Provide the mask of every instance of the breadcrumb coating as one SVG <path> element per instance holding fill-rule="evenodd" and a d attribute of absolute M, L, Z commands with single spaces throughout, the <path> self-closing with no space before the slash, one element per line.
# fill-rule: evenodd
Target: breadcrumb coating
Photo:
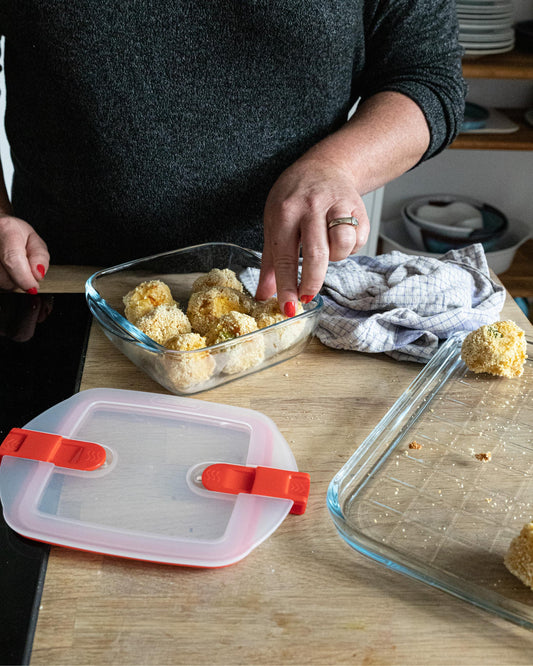
<path fill-rule="evenodd" d="M 504 558 L 504 563 L 507 569 L 523 583 L 527 586 L 533 589 L 533 523 L 531 522 L 523 526 L 519 535 L 514 538 L 511 542 L 508 550 Z"/>
<path fill-rule="evenodd" d="M 174 300 L 169 287 L 165 283 L 160 280 L 150 280 L 141 283 L 123 297 L 123 303 L 125 307 L 125 316 L 131 323 L 135 324 L 137 320 L 159 305 L 178 305 Z"/>
<path fill-rule="evenodd" d="M 165 344 L 168 349 L 176 351 L 191 351 L 205 348 L 207 345 L 206 338 L 195 332 L 184 333 L 178 334 L 168 339 Z"/>
<path fill-rule="evenodd" d="M 297 342 L 305 331 L 306 326 L 305 321 L 300 320 L 296 320 L 268 333 L 267 338 L 267 344 L 272 348 L 271 353 L 276 354 L 290 347 Z M 260 330 L 279 322 L 292 319 L 281 312 L 278 301 L 276 297 L 272 297 L 266 301 L 257 301 L 254 306 L 252 313 Z M 302 304 L 298 301 L 296 307 L 296 315 L 301 314 L 304 310 Z"/>
<path fill-rule="evenodd" d="M 219 356 L 224 355 L 223 373 L 228 374 L 234 374 L 242 372 L 261 363 L 264 359 L 265 349 L 263 336 L 259 336 L 247 340 L 243 340 L 234 345 L 230 345 L 219 352 Z M 213 324 L 206 337 L 208 345 L 214 345 L 258 330 L 257 325 L 253 317 L 237 311 L 232 311 L 223 315 L 218 321 Z"/>
<path fill-rule="evenodd" d="M 527 345 L 524 331 L 511 320 L 498 321 L 490 325 L 483 326 L 467 335 L 462 344 L 461 357 L 469 369 L 476 373 L 486 373 L 510 378 L 519 377 L 523 374 L 523 368 L 527 355 Z"/>
<path fill-rule="evenodd" d="M 165 357 L 165 364 L 169 379 L 177 389 L 184 390 L 205 382 L 212 377 L 216 365 L 215 361 L 209 351 L 197 352 L 207 346 L 205 337 L 193 332 L 177 335 L 167 340 L 165 346 L 169 349 L 175 351 L 193 351 L 197 353 L 191 354 L 169 355 Z"/>
<path fill-rule="evenodd" d="M 207 332 L 206 339 L 208 346 L 214 345 L 245 334 L 251 333 L 258 330 L 257 324 L 254 318 L 246 314 L 236 311 L 231 311 L 221 316 L 211 327 Z"/>
<path fill-rule="evenodd" d="M 228 287 L 240 292 L 244 291 L 243 285 L 238 279 L 234 271 L 228 268 L 222 269 L 214 268 L 204 275 L 203 275 L 196 279 L 192 286 L 192 292 L 204 291 L 212 287 Z"/>
<path fill-rule="evenodd" d="M 191 333 L 191 325 L 189 320 L 183 311 L 175 305 L 159 305 L 151 310 L 137 321 L 135 325 L 144 333 L 163 346 L 168 339 L 181 333 Z"/>
<path fill-rule="evenodd" d="M 272 325 L 280 321 L 283 321 L 289 318 L 285 314 L 281 312 L 278 301 L 276 297 L 273 297 L 265 301 L 259 301 L 255 302 L 251 314 L 255 319 L 259 329 Z M 296 307 L 296 314 L 299 314 L 303 312 L 303 305 L 298 300 Z"/>
<path fill-rule="evenodd" d="M 187 313 L 193 330 L 203 335 L 207 334 L 213 323 L 229 312 L 236 311 L 247 315 L 251 311 L 253 304 L 253 299 L 245 293 L 236 290 L 229 287 L 212 287 L 206 290 L 192 293 L 188 303 Z"/>

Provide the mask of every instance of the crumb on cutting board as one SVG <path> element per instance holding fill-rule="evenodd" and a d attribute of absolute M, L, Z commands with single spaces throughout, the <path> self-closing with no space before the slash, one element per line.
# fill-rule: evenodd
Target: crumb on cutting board
<path fill-rule="evenodd" d="M 422 445 L 416 441 L 414 440 L 409 443 L 409 449 L 412 449 L 417 450 L 422 449 Z"/>
<path fill-rule="evenodd" d="M 478 460 L 483 462 L 487 462 L 491 460 L 492 456 L 491 452 L 481 452 L 483 453 L 478 453 L 474 454 L 474 457 Z"/>

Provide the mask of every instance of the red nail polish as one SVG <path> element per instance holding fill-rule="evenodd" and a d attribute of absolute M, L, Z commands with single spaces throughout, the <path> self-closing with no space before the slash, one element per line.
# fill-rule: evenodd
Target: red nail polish
<path fill-rule="evenodd" d="M 45 267 L 41 264 L 40 264 L 36 266 L 37 270 L 41 275 L 44 279 L 45 271 Z"/>
<path fill-rule="evenodd" d="M 27 293 L 31 295 L 36 295 L 38 292 L 37 288 L 34 287 L 27 290 Z"/>
<path fill-rule="evenodd" d="M 296 311 L 295 304 L 292 302 L 286 302 L 284 308 L 284 312 L 287 317 L 292 317 L 294 316 Z"/>
<path fill-rule="evenodd" d="M 313 298 L 313 295 L 304 295 L 300 297 L 301 302 L 305 304 L 309 303 Z"/>

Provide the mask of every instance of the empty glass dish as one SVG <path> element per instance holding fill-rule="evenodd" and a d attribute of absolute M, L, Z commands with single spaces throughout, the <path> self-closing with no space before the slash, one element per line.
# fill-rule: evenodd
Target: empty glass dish
<path fill-rule="evenodd" d="M 533 591 L 507 570 L 503 561 L 511 540 L 518 535 L 523 525 L 533 521 L 533 340 L 528 341 L 528 358 L 522 377 L 511 379 L 469 372 L 460 357 L 462 338 L 459 334 L 448 340 L 330 483 L 327 500 L 329 511 L 339 533 L 351 547 L 392 569 L 411 576 L 533 630 Z"/>

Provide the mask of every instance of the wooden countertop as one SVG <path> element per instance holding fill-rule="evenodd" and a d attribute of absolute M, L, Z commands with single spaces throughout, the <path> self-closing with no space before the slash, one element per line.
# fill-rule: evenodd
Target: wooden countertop
<path fill-rule="evenodd" d="M 311 473 L 311 493 L 307 511 L 303 516 L 288 516 L 275 533 L 242 561 L 230 567 L 213 570 L 185 568 L 132 561 L 53 547 L 50 554 L 31 659 L 31 665 L 124 664 L 130 665 L 211 664 L 364 664 L 368 665 L 461 664 L 530 664 L 533 634 L 434 589 L 390 571 L 352 551 L 338 536 L 326 508 L 326 491 L 330 480 L 423 367 L 413 363 L 400 363 L 382 355 L 369 355 L 331 350 L 314 340 L 306 351 L 288 362 L 193 397 L 199 399 L 257 409 L 271 417 L 291 445 L 300 470 Z M 110 387 L 156 392 L 165 391 L 124 358 L 93 324 L 81 388 Z M 43 291 L 81 291 L 89 269 L 52 268 L 43 284 Z M 509 297 L 503 313 L 533 334 L 533 328 Z"/>

